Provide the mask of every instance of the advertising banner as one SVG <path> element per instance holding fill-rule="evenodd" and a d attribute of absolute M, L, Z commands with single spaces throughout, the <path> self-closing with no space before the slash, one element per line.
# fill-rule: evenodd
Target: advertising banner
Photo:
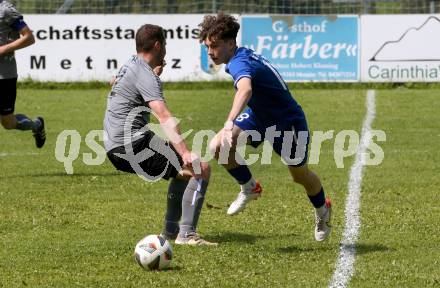
<path fill-rule="evenodd" d="M 29 78 L 42 81 L 86 81 L 95 80 L 108 81 L 128 59 L 131 55 L 136 54 L 135 39 L 135 34 L 138 28 L 146 23 L 150 23 L 162 26 L 165 30 L 167 42 L 166 66 L 161 77 L 163 81 L 194 81 L 218 79 L 224 79 L 229 77 L 224 71 L 223 66 L 214 66 L 206 56 L 206 52 L 198 40 L 199 30 L 198 25 L 203 19 L 203 15 L 195 15 L 25 15 L 24 20 L 33 31 L 37 42 L 32 46 L 16 51 L 19 79 Z"/>
<path fill-rule="evenodd" d="M 420 81 L 427 82 L 435 82 L 440 81 L 440 15 L 367 15 L 361 17 L 362 58 L 361 63 L 361 80 L 367 82 L 416 82 Z"/>
<path fill-rule="evenodd" d="M 286 81 L 349 82 L 404 82 L 413 81 L 436 82 L 440 80 L 440 15 L 367 15 L 363 16 L 287 15 L 234 15 L 242 22 L 238 37 L 238 44 L 252 49 L 266 58 L 275 66 Z M 88 81 L 93 80 L 108 81 L 131 56 L 136 53 L 134 36 L 138 28 L 145 23 L 153 23 L 164 27 L 167 40 L 167 64 L 161 77 L 165 81 L 185 81 L 226 80 L 231 79 L 224 71 L 224 65 L 216 65 L 211 61 L 203 44 L 198 41 L 199 29 L 198 25 L 203 19 L 203 14 L 190 14 L 186 15 L 25 15 L 25 21 L 33 31 L 36 39 L 36 44 L 16 52 L 19 78 L 46 81 Z"/>
<path fill-rule="evenodd" d="M 275 66 L 286 81 L 344 81 L 348 82 L 359 81 L 359 32 L 358 16 L 335 16 L 273 15 L 267 16 L 242 16 L 241 20 L 242 28 L 242 45 L 252 49 L 266 58 Z"/>

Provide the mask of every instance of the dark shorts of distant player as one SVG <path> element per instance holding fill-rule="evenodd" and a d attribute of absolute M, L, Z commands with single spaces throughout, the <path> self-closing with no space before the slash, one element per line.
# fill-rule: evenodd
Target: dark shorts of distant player
<path fill-rule="evenodd" d="M 12 78 L 8 79 L 0 79 L 0 115 L 4 115 L 2 116 L 8 115 L 14 113 L 15 107 L 17 88 L 17 78 Z"/>
<path fill-rule="evenodd" d="M 286 122 L 276 124 L 276 130 L 281 132 L 280 137 L 275 137 L 271 143 L 274 150 L 278 155 L 284 159 L 288 166 L 297 167 L 301 167 L 307 163 L 308 155 L 308 150 L 310 139 L 310 135 L 305 117 L 306 116 L 290 120 L 286 120 Z M 234 120 L 234 124 L 244 131 L 248 131 L 253 130 L 258 132 L 261 136 L 261 140 L 257 141 L 251 140 L 249 144 L 255 148 L 259 146 L 264 141 L 266 134 L 266 127 L 261 122 L 250 108 L 247 108 L 241 115 Z M 292 136 L 291 149 L 282 155 L 283 142 L 285 138 L 285 134 L 288 130 Z M 308 135 L 305 145 L 298 145 L 299 141 L 297 142 L 300 131 L 307 131 Z M 297 152 L 304 157 L 295 158 L 297 149 L 301 149 L 303 153 Z"/>
<path fill-rule="evenodd" d="M 146 149 L 154 152 L 154 154 L 142 162 L 138 163 L 144 172 L 148 175 L 155 178 L 164 173 L 161 178 L 167 180 L 170 178 L 175 178 L 181 169 L 183 162 L 181 156 L 176 151 L 173 146 L 166 141 L 160 138 L 150 131 L 148 131 L 141 136 L 141 138 L 133 142 L 132 141 L 133 153 L 135 155 L 142 155 L 140 153 Z M 107 152 L 107 156 L 116 169 L 125 172 L 132 173 L 136 173 L 136 172 L 130 162 L 114 154 L 127 154 L 124 145 L 113 149 Z M 172 165 L 172 162 L 176 163 L 176 159 L 180 165 Z M 176 157 L 173 162 L 173 157 Z M 164 147 L 168 148 L 170 149 L 164 149 Z M 157 145 L 159 141 L 160 145 Z"/>

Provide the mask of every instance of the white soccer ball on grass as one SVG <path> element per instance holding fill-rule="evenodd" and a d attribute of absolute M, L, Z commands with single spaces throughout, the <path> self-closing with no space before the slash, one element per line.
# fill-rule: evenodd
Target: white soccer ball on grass
<path fill-rule="evenodd" d="M 172 259 L 172 248 L 170 244 L 163 236 L 159 235 L 149 235 L 144 238 L 138 242 L 135 248 L 134 255 L 135 261 L 143 268 L 147 270 L 160 270 L 165 269 L 169 267 Z"/>

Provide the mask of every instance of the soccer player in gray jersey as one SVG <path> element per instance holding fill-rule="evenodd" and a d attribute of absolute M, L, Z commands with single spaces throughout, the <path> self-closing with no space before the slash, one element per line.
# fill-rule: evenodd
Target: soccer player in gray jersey
<path fill-rule="evenodd" d="M 43 147 L 46 139 L 44 125 L 44 121 L 42 117 L 38 117 L 34 120 L 29 119 L 26 115 L 20 114 L 14 114 L 17 88 L 17 69 L 14 55 L 14 51 L 31 45 L 35 42 L 32 32 L 23 20 L 23 16 L 19 13 L 13 5 L 7 1 L 0 0 L 0 88 L 2 92 L 0 95 L 0 122 L 5 129 L 32 130 L 36 145 L 39 148 Z"/>
<path fill-rule="evenodd" d="M 196 245 L 217 245 L 200 237 L 196 230 L 210 176 L 210 166 L 206 163 L 201 163 L 198 157 L 188 149 L 180 134 L 180 130 L 165 102 L 159 77 L 162 72 L 166 50 L 166 43 L 163 29 L 159 26 L 147 24 L 139 28 L 136 34 L 136 45 L 137 55 L 132 56 L 129 60 L 119 71 L 113 82 L 112 89 L 108 96 L 107 106 L 104 122 L 104 128 L 106 135 L 104 142 L 108 158 L 118 170 L 139 175 L 151 180 L 162 178 L 167 180 L 171 179 L 169 184 L 164 228 L 162 235 L 169 239 L 176 239 L 175 244 Z M 156 135 L 147 128 L 151 114 L 157 117 L 170 141 L 166 141 Z"/>

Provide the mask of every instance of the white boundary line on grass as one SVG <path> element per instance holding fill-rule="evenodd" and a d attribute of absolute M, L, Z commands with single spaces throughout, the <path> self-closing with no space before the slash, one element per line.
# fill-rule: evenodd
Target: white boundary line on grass
<path fill-rule="evenodd" d="M 39 153 L 35 152 L 10 152 L 12 153 L 4 152 L 0 152 L 0 157 L 6 157 L 23 156 L 28 156 L 39 155 Z"/>
<path fill-rule="evenodd" d="M 351 168 L 350 177 L 348 184 L 348 195 L 346 200 L 345 215 L 345 226 L 343 234 L 343 238 L 340 245 L 340 251 L 335 270 L 329 287 L 334 288 L 347 287 L 354 272 L 354 268 L 356 249 L 356 243 L 360 228 L 360 215 L 359 211 L 363 168 L 365 164 L 365 153 L 372 140 L 371 125 L 375 117 L 375 90 L 368 90 L 366 97 L 367 112 L 363 124 L 361 135 L 360 144 L 357 151 L 354 162 Z"/>

